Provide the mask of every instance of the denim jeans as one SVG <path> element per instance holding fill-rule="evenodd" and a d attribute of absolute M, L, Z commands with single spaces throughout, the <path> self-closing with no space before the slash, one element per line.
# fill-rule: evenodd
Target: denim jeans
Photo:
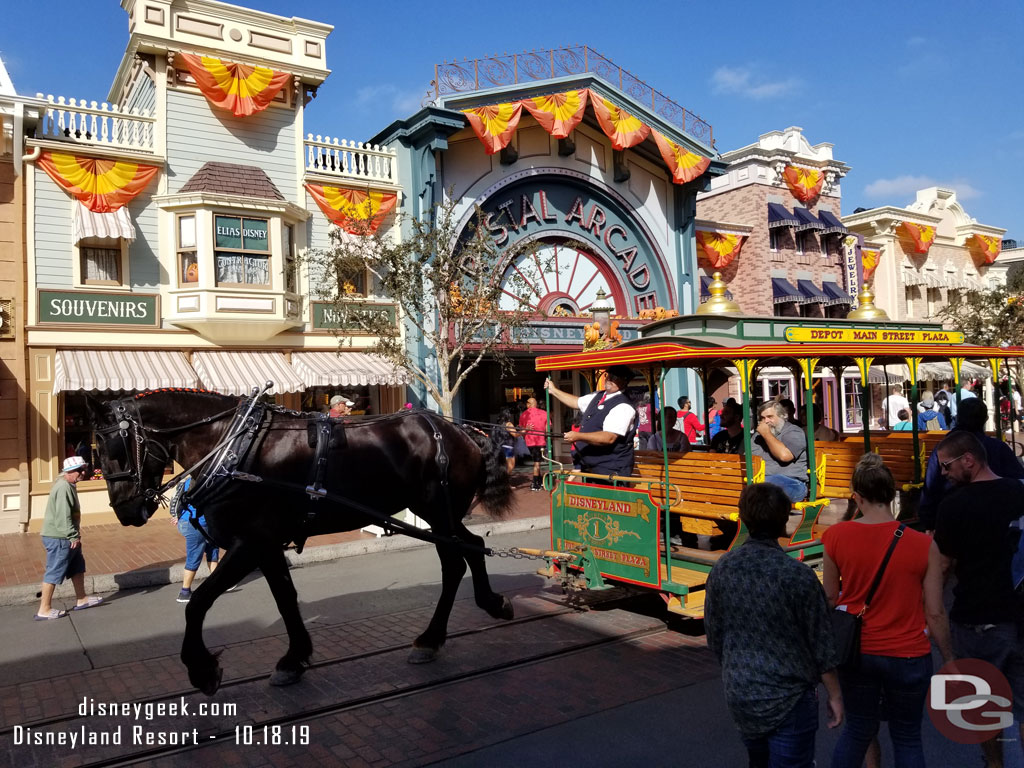
<path fill-rule="evenodd" d="M 806 497 L 808 493 L 808 485 L 805 483 L 795 478 L 779 475 L 767 475 L 764 482 L 780 486 L 792 503 L 803 501 Z"/>
<path fill-rule="evenodd" d="M 832 768 L 860 768 L 869 745 L 878 732 L 880 720 L 880 702 L 884 694 L 890 735 L 896 765 L 902 768 L 923 768 L 925 764 L 921 740 L 921 729 L 924 706 L 933 670 L 931 655 L 912 658 L 905 658 L 862 654 L 859 668 L 853 669 L 840 668 L 840 678 L 845 710 L 845 725 L 834 750 Z"/>
<path fill-rule="evenodd" d="M 811 687 L 799 700 L 785 720 L 771 733 L 757 738 L 743 739 L 748 752 L 750 768 L 810 768 L 814 767 L 815 737 L 818 726 L 818 708 L 816 690 Z"/>

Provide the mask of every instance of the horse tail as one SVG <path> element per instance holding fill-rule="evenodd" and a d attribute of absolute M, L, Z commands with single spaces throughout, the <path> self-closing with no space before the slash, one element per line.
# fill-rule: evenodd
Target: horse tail
<path fill-rule="evenodd" d="M 480 450 L 484 465 L 482 470 L 483 478 L 482 487 L 478 490 L 477 501 L 493 515 L 500 519 L 508 516 L 513 506 L 513 491 L 507 466 L 501 446 L 496 444 L 489 436 L 472 429 L 465 429 L 466 434 L 470 437 Z"/>

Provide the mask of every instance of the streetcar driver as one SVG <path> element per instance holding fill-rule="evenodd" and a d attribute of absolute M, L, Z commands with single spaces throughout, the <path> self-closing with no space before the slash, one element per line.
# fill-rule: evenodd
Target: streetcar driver
<path fill-rule="evenodd" d="M 581 396 L 576 396 L 558 389 L 550 379 L 545 380 L 545 387 L 558 401 L 571 408 L 578 408 L 582 413 L 582 423 L 579 431 L 567 431 L 562 438 L 571 445 L 575 445 L 580 458 L 582 471 L 605 475 L 632 476 L 634 463 L 634 436 L 636 429 L 636 410 L 625 395 L 626 388 L 633 377 L 633 372 L 627 366 L 612 366 L 606 372 L 604 391 Z"/>

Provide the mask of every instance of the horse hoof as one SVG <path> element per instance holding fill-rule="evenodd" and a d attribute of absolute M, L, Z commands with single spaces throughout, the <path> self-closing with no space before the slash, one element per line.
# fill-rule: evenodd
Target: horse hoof
<path fill-rule="evenodd" d="M 419 664 L 428 663 L 436 660 L 441 650 L 431 648 L 414 646 L 411 651 L 407 660 L 411 664 Z"/>
<path fill-rule="evenodd" d="M 288 670 L 276 669 L 269 679 L 269 685 L 278 687 L 288 686 L 299 682 L 303 674 L 304 670 Z"/>
<path fill-rule="evenodd" d="M 206 681 L 200 684 L 196 684 L 198 689 L 207 696 L 213 696 L 219 689 L 223 675 L 223 669 L 218 666 L 213 670 L 212 676 Z"/>
<path fill-rule="evenodd" d="M 502 605 L 497 618 L 508 620 L 514 619 L 514 607 L 512 601 L 507 597 L 503 596 L 502 601 Z"/>

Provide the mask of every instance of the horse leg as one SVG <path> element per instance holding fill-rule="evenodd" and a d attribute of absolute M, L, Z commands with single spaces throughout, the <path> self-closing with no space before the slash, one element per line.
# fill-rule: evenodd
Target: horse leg
<path fill-rule="evenodd" d="M 216 570 L 194 593 L 185 608 L 186 627 L 180 655 L 181 660 L 188 670 L 190 682 L 203 693 L 211 696 L 218 690 L 223 673 L 216 656 L 208 651 L 203 641 L 202 633 L 205 616 L 216 599 L 252 571 L 255 566 L 249 547 L 244 543 L 236 540 L 221 559 Z"/>
<path fill-rule="evenodd" d="M 511 600 L 493 591 L 490 585 L 483 552 L 466 550 L 463 554 L 471 572 L 475 599 L 476 604 L 494 618 L 509 620 L 514 617 L 514 609 Z M 470 532 L 460 520 L 453 526 L 456 537 L 468 544 L 481 549 L 485 547 L 484 539 Z"/>
<path fill-rule="evenodd" d="M 437 544 L 436 548 L 441 563 L 442 573 L 442 592 L 428 628 L 414 641 L 413 648 L 408 659 L 409 663 L 422 663 L 433 661 L 437 656 L 446 639 L 448 622 L 458 589 L 466 570 L 466 562 L 461 552 L 457 547 L 446 544 Z"/>
<path fill-rule="evenodd" d="M 279 548 L 271 548 L 261 560 L 259 565 L 268 583 L 289 636 L 289 646 L 287 652 L 279 660 L 269 682 L 272 686 L 284 686 L 296 683 L 301 679 L 313 650 L 310 636 L 303 622 L 298 606 L 297 593 L 291 578 L 284 552 Z"/>

